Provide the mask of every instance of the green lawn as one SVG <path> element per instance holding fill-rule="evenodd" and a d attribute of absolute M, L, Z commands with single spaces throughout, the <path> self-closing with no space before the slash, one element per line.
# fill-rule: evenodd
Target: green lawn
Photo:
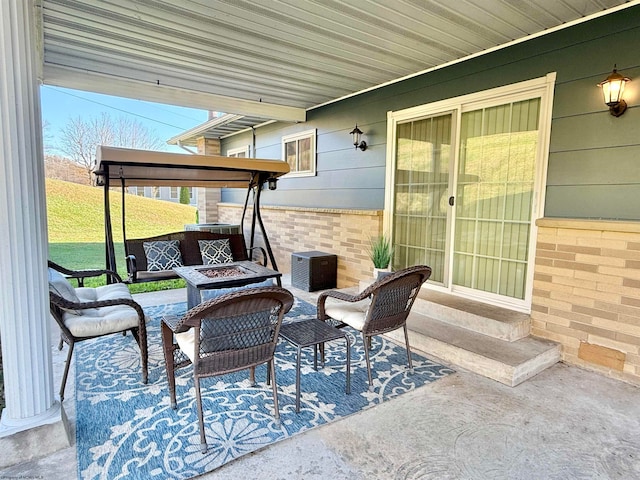
<path fill-rule="evenodd" d="M 104 193 L 102 188 L 91 187 L 47 178 L 46 182 L 47 196 L 47 211 L 49 246 L 49 259 L 67 268 L 74 269 L 102 269 L 106 266 L 104 235 Z M 191 206 L 126 194 L 126 220 L 127 238 L 142 238 L 171 232 L 184 230 L 184 225 L 196 222 L 196 209 Z M 118 272 L 123 278 L 127 277 L 122 232 L 122 208 L 120 191 L 113 191 L 110 196 L 111 214 Z M 142 283 L 128 286 L 132 293 L 136 293 L 184 287 L 184 281 L 180 280 Z M 94 286 L 105 283 L 105 276 L 98 279 L 87 279 L 86 286 Z"/>
<path fill-rule="evenodd" d="M 104 269 L 106 264 L 104 243 L 49 243 L 49 259 L 65 267 L 73 270 L 90 269 Z M 186 287 L 185 281 L 180 279 L 127 285 L 132 293 L 139 293 Z M 123 243 L 115 243 L 117 271 L 124 280 L 127 276 L 124 249 Z M 105 277 L 88 278 L 83 285 L 93 287 L 107 283 Z"/>

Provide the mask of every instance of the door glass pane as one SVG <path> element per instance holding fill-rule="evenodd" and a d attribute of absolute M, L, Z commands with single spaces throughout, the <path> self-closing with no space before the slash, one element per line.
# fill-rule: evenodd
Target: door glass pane
<path fill-rule="evenodd" d="M 399 269 L 418 264 L 426 264 L 432 268 L 431 281 L 444 282 L 448 190 L 452 116 L 448 114 L 441 116 L 398 124 L 396 134 L 396 164 L 394 194 L 394 236 L 393 240 L 395 251 L 393 267 Z"/>
<path fill-rule="evenodd" d="M 456 196 L 456 213 L 453 280 L 454 284 L 521 299 L 524 298 L 538 134 L 538 121 L 540 109 L 540 99 L 532 99 L 464 113 L 461 119 L 460 155 Z"/>

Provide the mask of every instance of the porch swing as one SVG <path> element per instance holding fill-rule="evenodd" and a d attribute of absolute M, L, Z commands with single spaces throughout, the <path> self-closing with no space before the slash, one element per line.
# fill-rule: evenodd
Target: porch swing
<path fill-rule="evenodd" d="M 186 264 L 197 264 L 200 260 L 200 252 L 197 246 L 199 239 L 230 238 L 234 259 L 249 260 L 253 251 L 263 248 L 256 246 L 256 223 L 261 232 L 265 255 L 264 266 L 269 262 L 272 270 L 279 270 L 262 220 L 260 208 L 261 193 L 266 182 L 271 190 L 276 188 L 277 178 L 289 172 L 289 166 L 286 162 L 278 160 L 239 158 L 210 155 L 190 155 L 102 146 L 98 146 L 95 174 L 96 184 L 104 188 L 105 241 L 106 251 L 106 269 L 117 272 L 117 264 L 113 239 L 110 202 L 110 187 L 117 186 L 122 189 L 122 217 L 123 239 L 130 283 L 145 281 L 154 281 L 178 277 L 170 270 L 163 272 L 144 272 L 144 276 L 137 271 L 135 255 L 142 251 L 143 240 L 164 239 L 188 239 L 191 245 L 183 250 Z M 222 188 L 246 188 L 247 192 L 242 215 L 239 234 L 220 235 L 202 231 L 176 232 L 148 239 L 127 240 L 125 222 L 125 189 L 130 186 L 160 186 Z M 251 197 L 253 197 L 249 248 L 245 247 L 244 224 Z M 144 254 L 138 260 L 146 265 Z"/>

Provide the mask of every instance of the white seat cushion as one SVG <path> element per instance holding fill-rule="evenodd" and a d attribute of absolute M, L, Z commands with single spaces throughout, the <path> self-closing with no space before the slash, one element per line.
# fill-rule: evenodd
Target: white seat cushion
<path fill-rule="evenodd" d="M 347 302 L 331 297 L 327 297 L 325 304 L 325 313 L 335 320 L 341 321 L 357 330 L 362 330 L 371 300 L 369 298 L 356 302 Z"/>
<path fill-rule="evenodd" d="M 205 349 L 210 353 L 221 351 L 236 350 L 250 348 L 271 341 L 273 333 L 271 325 L 269 312 L 263 312 L 263 320 L 262 325 L 251 330 L 247 330 L 247 324 L 255 325 L 255 319 L 236 317 L 215 320 L 219 332 L 227 332 L 227 335 L 215 335 L 202 340 L 205 342 Z M 192 328 L 187 331 L 175 334 L 176 340 L 181 350 L 188 356 L 193 364 L 196 358 L 195 337 L 195 328 Z M 245 330 L 247 335 L 242 334 Z M 230 333 L 234 331 L 235 329 L 236 333 Z"/>
<path fill-rule="evenodd" d="M 176 333 L 175 337 L 178 344 L 183 353 L 187 355 L 193 364 L 195 361 L 195 329 L 191 327 L 188 331 L 180 333 Z"/>
<path fill-rule="evenodd" d="M 97 336 L 121 331 L 138 326 L 138 316 L 135 309 L 126 305 L 117 305 L 113 306 L 78 310 L 76 314 L 66 312 L 62 315 L 64 323 L 74 336 L 81 337 Z M 131 299 L 132 297 L 126 285 L 119 283 L 94 288 L 82 287 L 76 289 L 76 293 L 81 302 L 89 302 L 106 300 L 127 298 Z"/>
<path fill-rule="evenodd" d="M 123 283 L 115 283 L 94 288 L 88 287 L 80 287 L 75 289 L 76 294 L 82 302 L 88 302 L 126 298 L 132 299 L 132 296 L 127 286 Z"/>

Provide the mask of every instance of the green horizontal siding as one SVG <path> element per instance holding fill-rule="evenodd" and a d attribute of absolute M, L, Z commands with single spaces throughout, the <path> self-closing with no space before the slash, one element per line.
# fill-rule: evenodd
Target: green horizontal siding
<path fill-rule="evenodd" d="M 619 220 L 637 220 L 640 216 L 640 186 L 636 184 L 621 185 L 587 185 L 551 186 L 547 187 L 547 201 L 546 216 L 567 218 L 566 209 L 570 208 L 572 218 Z M 576 199 L 581 199 L 577 203 Z"/>
<path fill-rule="evenodd" d="M 580 218 L 640 219 L 640 210 L 635 199 L 640 198 L 640 58 L 640 5 L 609 15 L 423 75 L 310 111 L 304 124 L 271 124 L 256 131 L 257 157 L 262 158 L 280 158 L 281 136 L 313 128 L 317 129 L 317 176 L 312 178 L 286 179 L 279 182 L 278 190 L 263 198 L 266 203 L 295 206 L 382 209 L 384 205 L 386 150 L 386 117 L 388 111 L 394 111 L 543 76 L 550 72 L 557 72 L 549 156 L 545 216 Z M 615 62 L 622 73 L 633 78 L 626 95 L 630 108 L 622 117 L 615 118 L 608 113 L 596 84 L 610 73 Z M 349 132 L 357 122 L 369 147 L 364 153 L 351 145 Z M 251 143 L 250 133 L 223 140 L 223 150 Z M 223 200 L 231 201 L 244 196 L 239 192 L 223 192 Z"/>

